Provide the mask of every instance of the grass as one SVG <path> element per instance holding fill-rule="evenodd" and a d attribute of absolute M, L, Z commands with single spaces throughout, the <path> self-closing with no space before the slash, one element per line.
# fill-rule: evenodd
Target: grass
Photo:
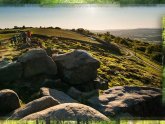
<path fill-rule="evenodd" d="M 120 124 L 164 124 L 165 122 L 164 120 L 122 120 L 121 119 Z"/>
<path fill-rule="evenodd" d="M 99 60 L 101 64 L 100 68 L 98 70 L 98 77 L 103 81 L 104 81 L 108 83 L 109 87 L 118 86 L 130 85 L 137 86 L 144 86 L 161 87 L 162 73 L 161 71 L 156 70 L 148 65 L 138 60 L 134 57 L 133 56 L 129 57 L 124 55 L 119 55 L 115 54 L 112 50 L 105 46 L 99 43 L 92 42 L 87 40 L 89 38 L 84 36 L 77 33 L 61 29 L 32 29 L 33 32 L 39 34 L 49 36 L 65 37 L 69 38 L 72 37 L 72 40 L 66 39 L 59 39 L 57 40 L 52 37 L 49 37 L 43 38 L 39 36 L 34 36 L 33 39 L 35 39 L 41 42 L 44 47 L 45 48 L 46 48 L 50 47 L 52 50 L 54 54 L 68 53 L 74 49 L 80 49 L 85 50 L 95 58 Z M 27 91 L 26 82 L 25 84 L 21 82 L 16 84 L 12 83 L 6 87 L 12 89 L 15 91 L 19 94 L 21 99 L 23 103 L 26 103 L 32 100 L 33 100 L 33 95 L 38 92 L 39 86 L 38 87 L 39 82 L 37 84 L 37 80 L 31 82 L 32 85 L 33 83 L 33 89 L 35 89 L 35 91 L 30 92 L 32 91 L 24 92 Z M 12 59 L 13 58 L 18 56 L 25 51 L 27 50 L 25 49 L 18 50 L 19 45 L 17 46 L 13 46 L 9 44 L 6 44 L 5 48 L 3 48 L 5 52 L 4 53 L 0 51 L 0 57 L 3 53 L 4 56 Z M 154 64 L 158 66 L 158 68 L 162 68 L 158 65 L 156 63 L 152 62 L 139 53 L 138 56 L 139 57 L 148 62 Z M 42 81 L 42 79 L 38 81 L 43 82 Z M 32 95 L 30 97 L 29 94 L 30 94 Z M 79 40 L 76 39 L 79 38 Z M 73 36 L 76 35 L 75 37 Z M 39 46 L 34 46 L 37 47 Z M 28 95 L 28 99 L 27 98 Z"/>
<path fill-rule="evenodd" d="M 52 49 L 55 49 L 57 53 L 58 52 L 61 53 L 59 52 L 65 53 L 71 51 L 71 49 L 82 49 L 88 51 L 92 56 L 96 58 L 101 62 L 101 66 L 98 70 L 98 76 L 104 80 L 108 82 L 110 87 L 120 85 L 138 85 L 142 86 L 147 85 L 159 87 L 161 86 L 161 72 L 157 71 L 156 72 L 152 70 L 154 68 L 150 68 L 148 65 L 144 65 L 139 62 L 135 59 L 134 58 L 130 58 L 128 59 L 122 56 L 118 56 L 114 54 L 112 54 L 110 50 L 105 47 L 98 45 L 98 46 L 94 44 L 88 44 L 81 42 L 69 40 L 61 41 L 60 40 L 56 41 L 49 39 L 49 43 L 46 43 L 46 47 L 50 46 L 51 44 Z"/>
<path fill-rule="evenodd" d="M 95 41 L 90 39 L 90 38 L 84 36 L 72 31 L 67 30 L 55 29 L 45 29 L 33 28 L 35 29 L 31 29 L 32 33 L 42 35 L 46 36 L 44 35 L 51 37 L 51 36 L 60 37 L 68 38 L 78 40 L 90 42 L 97 43 Z"/>
<path fill-rule="evenodd" d="M 162 88 L 163 86 L 162 91 L 163 95 L 162 100 L 164 104 L 165 102 L 165 68 L 164 66 L 162 77 L 163 75 L 163 83 Z"/>
<path fill-rule="evenodd" d="M 14 35 L 18 35 L 18 33 L 10 33 L 8 34 L 0 34 L 0 41 L 3 40 L 8 39 L 14 36 Z"/>

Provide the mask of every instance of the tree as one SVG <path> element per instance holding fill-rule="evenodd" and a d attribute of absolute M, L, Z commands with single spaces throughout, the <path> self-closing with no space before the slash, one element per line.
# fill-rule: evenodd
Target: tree
<path fill-rule="evenodd" d="M 18 26 L 14 26 L 14 29 L 19 29 L 19 27 Z"/>
<path fill-rule="evenodd" d="M 25 29 L 26 28 L 24 24 L 22 27 L 22 29 Z"/>

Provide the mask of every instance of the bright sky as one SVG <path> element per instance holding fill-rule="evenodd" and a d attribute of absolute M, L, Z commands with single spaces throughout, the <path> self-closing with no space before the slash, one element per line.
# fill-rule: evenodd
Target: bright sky
<path fill-rule="evenodd" d="M 124 29 L 145 28 L 161 28 L 161 20 L 163 15 L 165 15 L 165 6 L 153 7 L 128 7 L 106 6 L 98 6 L 94 5 L 92 6 L 71 6 L 45 7 L 39 7 L 35 6 L 27 7 L 0 7 L 0 28 L 12 28 L 15 26 L 31 26 L 35 27 L 44 26 L 48 27 L 49 26 L 65 28 L 69 29 L 76 28 L 83 28 L 91 30 L 95 30 L 116 29 Z"/>

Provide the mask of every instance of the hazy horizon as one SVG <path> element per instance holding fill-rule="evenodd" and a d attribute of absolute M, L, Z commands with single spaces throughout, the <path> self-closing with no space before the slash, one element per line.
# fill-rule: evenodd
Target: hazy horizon
<path fill-rule="evenodd" d="M 161 21 L 164 14 L 165 16 L 165 6 L 134 7 L 129 7 L 107 6 L 75 6 L 67 7 L 63 6 L 57 7 L 42 7 L 32 6 L 28 7 L 24 6 L 26 7 L 0 7 L 0 17 L 1 19 L 0 28 L 13 28 L 14 26 L 18 26 L 20 27 L 24 25 L 28 27 L 49 27 L 51 26 L 56 27 L 60 27 L 65 29 L 82 28 L 90 30 L 119 30 L 149 28 L 161 28 Z"/>

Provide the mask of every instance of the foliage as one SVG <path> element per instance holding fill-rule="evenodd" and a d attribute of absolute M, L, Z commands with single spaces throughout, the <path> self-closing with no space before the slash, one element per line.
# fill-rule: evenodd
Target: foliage
<path fill-rule="evenodd" d="M 142 61 L 138 60 L 133 56 L 129 55 L 124 55 L 126 54 L 120 55 L 116 54 L 110 49 L 106 46 L 96 41 L 93 41 L 89 40 L 89 38 L 79 34 L 75 32 L 62 29 L 61 30 L 55 29 L 42 29 L 38 28 L 38 29 L 35 28 L 30 30 L 33 32 L 33 37 L 32 39 L 40 42 L 45 49 L 49 47 L 50 48 L 51 48 L 53 53 L 56 54 L 66 53 L 71 51 L 74 49 L 80 49 L 85 50 L 91 54 L 94 57 L 100 61 L 101 65 L 99 69 L 98 70 L 98 78 L 106 82 L 108 82 L 109 87 L 118 86 L 128 85 L 145 86 L 161 87 L 161 75 L 162 77 L 161 71 L 157 70 L 156 70 Z M 42 83 L 43 78 L 39 79 L 36 77 L 34 78 L 37 78 L 33 80 L 29 83 L 34 85 L 32 90 L 28 89 L 30 88 L 26 85 L 26 82 L 20 82 L 15 83 L 7 84 L 7 88 L 12 89 L 18 93 L 20 97 L 25 103 L 36 97 L 37 92 L 39 89 L 39 85 L 41 81 Z M 21 55 L 19 53 L 23 53 L 28 49 L 24 48 L 20 49 L 20 45 L 14 46 L 8 44 L 8 46 L 6 46 L 5 53 L 1 53 L 1 55 L 7 57 L 16 58 Z M 138 52 L 137 56 L 148 62 L 153 64 L 159 68 L 161 66 L 153 62 L 146 57 L 141 54 L 141 52 Z M 131 41 L 130 39 L 124 39 L 126 42 L 127 40 L 130 45 L 134 43 L 141 46 L 141 44 L 145 45 L 144 43 Z M 114 39 L 119 39 L 119 41 L 122 41 L 122 38 L 111 37 L 111 42 L 117 42 L 118 40 L 115 41 Z M 126 48 L 133 52 L 133 44 L 132 47 L 128 47 Z M 38 47 L 40 46 L 35 45 L 34 44 L 33 48 Z M 71 37 L 73 39 L 65 38 L 67 37 Z M 12 36 L 11 33 L 6 34 Z M 1 35 L 5 36 L 7 35 L 5 34 L 1 34 Z M 104 33 L 103 35 L 99 35 L 103 37 L 104 37 Z M 59 39 L 55 37 L 60 36 Z M 157 56 L 155 56 L 155 57 L 157 60 Z M 1 88 L 3 88 L 2 86 L 1 84 Z M 20 89 L 22 90 L 20 93 Z M 28 101 L 27 99 L 23 98 L 28 98 Z M 31 94 L 31 96 L 28 95 Z"/>
<path fill-rule="evenodd" d="M 50 4 L 65 3 L 117 3 L 120 1 L 118 0 L 18 0 L 20 1 L 16 0 L 0 0 L 0 3 L 3 4 L 39 4 L 43 5 L 47 4 L 52 5 Z"/>
<path fill-rule="evenodd" d="M 151 56 L 151 59 L 157 61 L 157 62 L 161 62 L 162 60 L 162 53 L 158 52 L 157 53 L 153 53 Z"/>
<path fill-rule="evenodd" d="M 160 64 L 162 63 L 162 59 L 161 61 L 159 54 L 160 55 L 162 51 L 162 47 L 160 43 L 159 44 L 144 42 L 136 40 L 132 40 L 128 38 L 115 37 L 112 35 L 102 34 L 98 34 L 99 37 L 105 40 L 105 39 L 109 39 L 109 41 L 122 45 L 127 48 L 131 49 L 132 50 L 136 53 L 139 53 L 154 61 L 155 61 Z"/>
<path fill-rule="evenodd" d="M 165 3 L 165 1 L 163 0 L 0 0 L 0 3 L 3 4 L 42 4 L 40 5 L 51 4 L 49 5 L 54 4 L 52 5 L 59 3 L 98 3 L 96 4 L 101 3 L 114 3 L 125 5 L 130 4 L 128 5 L 133 4 L 161 4 Z"/>

